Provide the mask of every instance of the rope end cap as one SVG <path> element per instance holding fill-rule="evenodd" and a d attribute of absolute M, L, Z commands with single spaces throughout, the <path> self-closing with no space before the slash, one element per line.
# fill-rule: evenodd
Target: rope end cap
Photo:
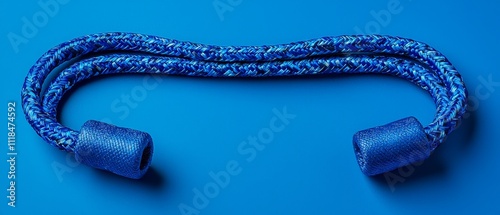
<path fill-rule="evenodd" d="M 89 166 L 100 169 L 109 171 L 118 175 L 134 179 L 140 179 L 147 171 L 151 163 L 153 152 L 153 144 L 151 136 L 148 133 L 132 129 L 119 127 L 109 124 L 92 120 L 88 120 L 81 128 L 75 148 L 75 156 L 76 160 Z"/>
<path fill-rule="evenodd" d="M 414 117 L 409 117 L 388 124 L 360 131 L 355 134 L 353 138 L 354 149 L 358 163 L 362 172 L 369 176 L 381 174 L 428 158 L 431 152 L 431 146 L 426 134 L 420 122 Z"/>

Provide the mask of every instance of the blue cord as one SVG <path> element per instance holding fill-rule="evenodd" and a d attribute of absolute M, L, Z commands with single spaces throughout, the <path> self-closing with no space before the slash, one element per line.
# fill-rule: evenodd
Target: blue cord
<path fill-rule="evenodd" d="M 437 111 L 434 120 L 424 128 L 415 118 L 409 118 L 386 125 L 359 132 L 354 136 L 353 143 L 361 170 L 368 175 L 376 175 L 425 158 L 458 126 L 466 108 L 467 91 L 460 75 L 448 60 L 439 52 L 427 45 L 413 40 L 397 37 L 376 35 L 327 37 L 288 44 L 268 46 L 217 46 L 178 41 L 154 36 L 130 33 L 103 33 L 80 37 L 56 46 L 44 54 L 33 66 L 26 77 L 22 92 L 22 104 L 27 120 L 38 134 L 47 142 L 63 150 L 75 153 L 78 160 L 91 166 L 131 178 L 141 178 L 150 165 L 153 149 L 151 138 L 147 133 L 118 127 L 95 121 L 88 121 L 79 132 L 59 124 L 56 110 L 60 100 L 66 92 L 79 82 L 99 75 L 121 73 L 145 73 L 208 77 L 265 77 L 352 73 L 371 73 L 392 75 L 406 79 L 428 91 L 436 104 Z M 42 87 L 48 74 L 62 64 L 71 60 L 72 64 L 67 67 L 51 82 L 46 91 L 42 92 Z M 88 54 L 93 54 L 88 58 L 82 58 Z"/>

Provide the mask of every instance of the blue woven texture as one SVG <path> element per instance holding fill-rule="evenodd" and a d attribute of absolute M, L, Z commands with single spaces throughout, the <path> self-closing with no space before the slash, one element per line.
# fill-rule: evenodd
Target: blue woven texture
<path fill-rule="evenodd" d="M 467 90 L 459 74 L 449 61 L 439 52 L 426 44 L 409 39 L 391 36 L 363 35 L 328 37 L 281 45 L 261 46 L 217 46 L 178 41 L 154 36 L 130 33 L 103 33 L 80 37 L 56 46 L 44 54 L 33 66 L 26 77 L 22 92 L 22 104 L 27 120 L 38 134 L 47 142 L 59 148 L 70 152 L 74 151 L 77 144 L 79 132 L 62 125 L 56 119 L 56 109 L 63 95 L 77 83 L 95 76 L 118 73 L 146 73 L 205 77 L 258 77 L 310 75 L 352 73 L 373 73 L 391 75 L 406 79 L 428 91 L 436 104 L 437 111 L 434 120 L 423 128 L 433 151 L 458 125 L 466 109 Z M 63 63 L 73 60 L 48 86 L 47 90 L 42 93 L 42 86 L 48 74 Z"/>
<path fill-rule="evenodd" d="M 375 175 L 396 169 L 403 166 L 426 159 L 431 154 L 431 147 L 421 124 L 415 117 L 409 117 L 385 125 L 372 128 L 357 132 L 353 138 L 354 148 L 358 163 L 363 173 L 367 175 Z"/>
<path fill-rule="evenodd" d="M 75 147 L 75 156 L 76 160 L 82 163 L 96 168 L 105 170 L 127 177 L 137 179 L 142 177 L 146 172 L 150 165 L 153 153 L 153 145 L 151 136 L 147 133 L 127 128 L 123 128 L 89 119 L 82 127 L 78 139 L 78 143 Z"/>

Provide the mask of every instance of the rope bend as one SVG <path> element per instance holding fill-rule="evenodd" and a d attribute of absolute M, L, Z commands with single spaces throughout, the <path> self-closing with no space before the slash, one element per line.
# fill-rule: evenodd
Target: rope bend
<path fill-rule="evenodd" d="M 409 118 L 386 125 L 358 132 L 353 139 L 357 159 L 362 171 L 368 175 L 376 175 L 416 161 L 425 159 L 459 124 L 462 116 L 466 110 L 467 91 L 460 75 L 448 60 L 440 53 L 428 45 L 409 39 L 390 36 L 366 35 L 327 37 L 295 43 L 267 46 L 215 46 L 184 42 L 153 36 L 130 33 L 102 33 L 80 37 L 61 44 L 44 53 L 31 68 L 25 80 L 22 92 L 22 104 L 27 120 L 39 136 L 52 145 L 69 152 L 74 152 L 77 159 L 88 165 L 131 178 L 140 178 L 147 170 L 151 161 L 153 147 L 149 134 L 93 121 L 86 123 L 79 132 L 60 124 L 57 120 L 57 107 L 64 94 L 79 82 L 99 75 L 121 73 L 143 73 L 211 77 L 260 77 L 350 73 L 374 73 L 396 76 L 408 80 L 430 93 L 436 105 L 436 114 L 434 120 L 424 128 L 415 118 Z M 42 93 L 42 87 L 49 73 L 62 64 L 74 59 L 78 60 L 64 69 L 49 85 L 46 91 Z M 123 151 L 120 143 L 135 140 L 133 151 Z M 102 155 L 116 152 L 117 148 L 121 150 L 113 161 L 101 159 Z M 91 53 L 94 57 L 79 59 Z M 111 51 L 115 54 L 106 54 Z"/>

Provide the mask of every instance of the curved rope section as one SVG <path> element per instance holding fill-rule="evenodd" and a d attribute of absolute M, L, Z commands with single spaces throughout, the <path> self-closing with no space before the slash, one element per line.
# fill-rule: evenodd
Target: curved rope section
<path fill-rule="evenodd" d="M 80 37 L 54 47 L 41 56 L 28 73 L 22 91 L 22 104 L 27 120 L 34 129 L 44 140 L 60 149 L 70 152 L 74 152 L 82 132 L 73 130 L 59 123 L 56 117 L 56 109 L 63 95 L 77 83 L 99 75 L 121 73 L 144 73 L 207 77 L 265 77 L 352 73 L 370 73 L 391 75 L 406 79 L 428 91 L 436 104 L 436 114 L 434 120 L 423 129 L 431 151 L 444 141 L 446 136 L 456 128 L 466 110 L 467 91 L 460 75 L 448 60 L 440 53 L 428 45 L 409 39 L 391 36 L 367 35 L 327 37 L 288 44 L 265 46 L 217 46 L 178 41 L 154 36 L 130 33 L 103 33 Z M 74 63 L 65 68 L 48 86 L 47 90 L 42 93 L 42 86 L 49 73 L 62 64 L 77 59 Z M 80 59 L 90 53 L 93 57 Z"/>

